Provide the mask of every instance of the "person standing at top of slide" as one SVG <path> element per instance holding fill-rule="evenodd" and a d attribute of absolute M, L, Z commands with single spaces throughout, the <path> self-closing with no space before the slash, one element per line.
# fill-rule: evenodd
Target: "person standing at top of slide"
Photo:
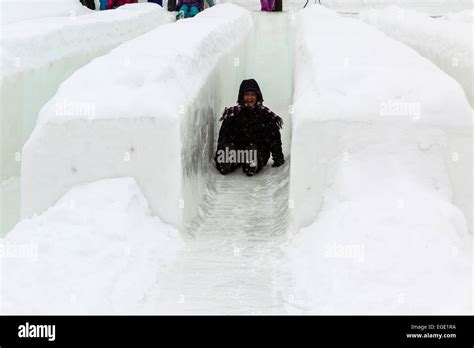
<path fill-rule="evenodd" d="M 271 12 L 274 10 L 275 4 L 275 0 L 260 0 L 261 4 L 261 11 Z"/>
<path fill-rule="evenodd" d="M 126 4 L 131 3 L 136 3 L 139 1 L 137 0 L 109 0 L 106 6 L 106 9 L 114 9 Z"/>
<path fill-rule="evenodd" d="M 199 13 L 200 12 L 204 10 L 204 0 L 178 0 L 177 5 L 178 13 L 176 17 L 177 20 L 184 18 L 188 18 L 193 17 Z M 215 4 L 214 0 L 206 0 L 210 8 L 211 7 L 215 5 Z"/>
<path fill-rule="evenodd" d="M 87 7 L 92 10 L 95 10 L 96 8 L 94 0 L 80 0 L 80 2 L 82 5 Z"/>

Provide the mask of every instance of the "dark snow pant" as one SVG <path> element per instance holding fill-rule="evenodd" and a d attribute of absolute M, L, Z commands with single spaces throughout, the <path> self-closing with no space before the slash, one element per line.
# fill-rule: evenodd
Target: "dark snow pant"
<path fill-rule="evenodd" d="M 225 175 L 230 173 L 242 165 L 244 173 L 248 167 L 248 162 L 242 161 L 238 161 L 236 162 L 225 157 L 228 156 L 222 156 L 223 153 L 227 154 L 233 151 L 245 150 L 245 154 L 250 154 L 250 152 L 256 151 L 257 168 L 256 173 L 262 170 L 263 168 L 268 162 L 270 155 L 270 150 L 264 147 L 251 144 L 247 146 L 243 146 L 237 147 L 232 143 L 228 143 L 217 149 L 215 159 L 216 163 L 216 167 L 221 174 Z M 220 153 L 219 151 L 224 151 Z"/>
<path fill-rule="evenodd" d="M 95 10 L 96 9 L 94 0 L 80 0 L 81 4 L 87 7 L 92 10 Z"/>
<path fill-rule="evenodd" d="M 164 6 L 162 4 L 162 0 L 148 0 L 148 2 L 156 3 L 161 6 Z"/>

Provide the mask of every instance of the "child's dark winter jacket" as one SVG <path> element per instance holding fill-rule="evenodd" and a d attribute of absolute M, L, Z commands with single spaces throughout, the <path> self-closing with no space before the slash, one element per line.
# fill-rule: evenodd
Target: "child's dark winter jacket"
<path fill-rule="evenodd" d="M 220 130 L 217 149 L 223 149 L 227 144 L 232 143 L 239 149 L 245 149 L 251 144 L 255 144 L 260 152 L 263 154 L 263 165 L 265 165 L 271 152 L 274 162 L 280 164 L 284 162 L 280 131 L 283 123 L 282 119 L 266 107 L 262 105 L 263 97 L 260 88 L 255 80 L 251 79 L 243 81 L 240 87 L 237 106 L 226 108 L 221 118 L 223 122 Z M 243 98 L 245 91 L 256 91 L 257 97 L 257 105 L 253 107 L 245 106 Z"/>

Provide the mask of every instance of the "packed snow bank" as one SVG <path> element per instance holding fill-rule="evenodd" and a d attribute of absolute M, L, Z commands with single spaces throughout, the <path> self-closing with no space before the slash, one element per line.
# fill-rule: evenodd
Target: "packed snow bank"
<path fill-rule="evenodd" d="M 93 12 L 81 4 L 79 0 L 0 0 L 0 23 L 3 25 L 26 20 L 38 18 L 68 16 L 76 16 L 91 13 Z"/>
<path fill-rule="evenodd" d="M 184 244 L 178 230 L 161 222 L 159 218 L 150 215 L 148 203 L 137 183 L 131 178 L 119 178 L 100 181 L 72 188 L 52 207 L 41 215 L 21 221 L 1 242 L 2 259 L 1 282 L 2 286 L 1 309 L 2 313 L 107 313 L 133 313 L 140 307 L 151 288 L 155 289 Z"/>
<path fill-rule="evenodd" d="M 438 146 L 442 148 L 446 167 L 449 172 L 454 201 L 463 211 L 469 221 L 472 213 L 471 178 L 472 151 L 471 147 L 472 121 L 471 109 L 460 86 L 450 77 L 406 46 L 388 38 L 382 33 L 360 21 L 341 17 L 329 10 L 316 6 L 299 12 L 296 38 L 295 79 L 290 196 L 294 204 L 293 215 L 296 229 L 312 224 L 321 207 L 327 182 L 330 178 L 328 163 L 337 158 L 359 150 L 370 144 L 385 141 L 379 134 L 378 127 L 387 128 L 393 132 L 393 137 L 405 132 L 413 136 L 406 140 L 416 144 L 422 152 Z"/>
<path fill-rule="evenodd" d="M 5 180 L 0 180 L 0 237 L 13 228 L 20 219 L 20 177 L 19 176 L 15 177 L 11 177 Z"/>
<path fill-rule="evenodd" d="M 449 181 L 438 151 L 420 152 L 418 147 L 411 144 L 405 145 L 402 138 L 397 144 L 372 146 L 351 155 L 347 161 L 341 158 L 333 161 L 333 182 L 326 195 L 323 208 L 314 224 L 301 230 L 288 250 L 295 281 L 294 297 L 297 304 L 308 312 L 322 314 L 392 314 L 396 313 L 423 314 L 471 314 L 472 283 L 471 238 L 467 231 L 464 217 L 460 210 L 449 202 Z M 394 152 L 393 147 L 401 147 Z"/>
<path fill-rule="evenodd" d="M 1 84 L 2 84 L 1 95 L 2 162 L 1 178 L 6 178 L 19 175 L 20 171 L 19 155 L 22 147 L 33 130 L 40 108 L 55 94 L 59 85 L 76 70 L 94 58 L 107 52 L 121 43 L 137 36 L 169 21 L 168 17 L 161 7 L 151 4 L 134 4 L 121 7 L 113 11 L 107 11 L 76 17 L 67 17 L 45 18 L 15 23 L 2 27 L 1 47 L 2 51 Z M 121 57 L 120 61 L 123 65 L 126 57 Z"/>
<path fill-rule="evenodd" d="M 22 215 L 27 217 L 46 209 L 72 185 L 106 177 L 131 176 L 137 179 L 149 201 L 153 212 L 165 221 L 179 227 L 183 227 L 183 217 L 192 218 L 197 212 L 198 203 L 204 191 L 206 175 L 213 152 L 215 127 L 224 107 L 235 103 L 236 93 L 242 77 L 245 40 L 252 28 L 251 14 L 246 10 L 230 4 L 213 7 L 188 20 L 163 26 L 126 43 L 82 68 L 62 84 L 54 98 L 41 110 L 38 124 L 22 151 Z"/>
<path fill-rule="evenodd" d="M 449 21 L 457 22 L 472 23 L 474 20 L 474 9 L 470 9 L 468 10 L 451 13 L 445 14 L 442 18 Z"/>
<path fill-rule="evenodd" d="M 358 12 L 373 8 L 382 8 L 387 6 L 394 5 L 409 9 L 416 9 L 417 11 L 421 11 L 431 15 L 438 15 L 453 11 L 457 11 L 466 10 L 472 8 L 472 0 L 389 0 L 321 0 L 322 5 L 339 11 L 348 12 Z"/>
<path fill-rule="evenodd" d="M 372 9 L 361 14 L 362 19 L 380 29 L 389 36 L 410 46 L 423 56 L 430 60 L 460 83 L 472 107 L 474 107 L 473 68 L 473 42 L 472 23 L 449 21 L 435 19 L 423 14 L 393 6 L 379 11 Z"/>
<path fill-rule="evenodd" d="M 472 211 L 472 188 L 471 109 L 459 85 L 452 79 L 408 47 L 389 38 L 370 26 L 357 20 L 340 17 L 327 9 L 313 7 L 299 13 L 296 32 L 295 83 L 290 184 L 290 200 L 295 229 L 304 228 L 295 235 L 288 248 L 289 260 L 295 278 L 295 301 L 309 313 L 462 313 L 471 311 L 471 236 L 467 233 Z"/>

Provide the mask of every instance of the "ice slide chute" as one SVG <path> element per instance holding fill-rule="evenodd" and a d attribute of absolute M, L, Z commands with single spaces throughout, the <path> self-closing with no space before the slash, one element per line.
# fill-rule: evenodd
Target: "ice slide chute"
<path fill-rule="evenodd" d="M 174 268 L 170 272 L 170 279 L 164 280 L 164 292 L 155 292 L 154 305 L 144 310 L 157 313 L 207 314 L 282 313 L 287 311 L 289 292 L 289 277 L 282 262 L 282 245 L 287 239 L 289 203 L 288 199 L 290 162 L 288 158 L 291 133 L 290 107 L 293 89 L 292 74 L 292 56 L 290 20 L 288 14 L 266 14 L 254 13 L 253 18 L 255 29 L 248 48 L 249 54 L 245 68 L 247 77 L 255 77 L 261 85 L 266 105 L 283 117 L 285 122 L 282 140 L 287 161 L 281 168 L 271 168 L 271 161 L 262 172 L 251 178 L 244 175 L 240 169 L 226 176 L 221 175 L 210 165 L 207 191 L 199 208 L 200 212 L 198 220 L 188 227 L 188 233 L 193 235 Z"/>

